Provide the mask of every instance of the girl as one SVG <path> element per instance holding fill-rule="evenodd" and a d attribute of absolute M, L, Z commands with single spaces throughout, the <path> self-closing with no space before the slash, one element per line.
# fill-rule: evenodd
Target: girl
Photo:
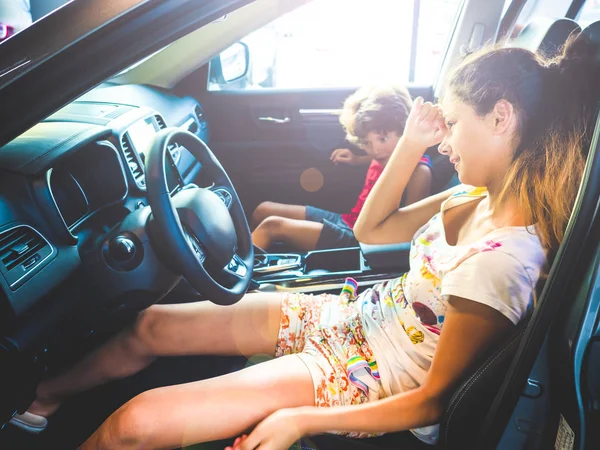
<path fill-rule="evenodd" d="M 354 229 L 359 240 L 369 243 L 412 241 L 410 272 L 400 278 L 366 290 L 358 296 L 249 294 L 234 306 L 223 307 L 208 303 L 154 306 L 141 313 L 137 322 L 60 377 L 41 384 L 30 413 L 46 417 L 56 409 L 61 398 L 118 377 L 130 375 L 147 366 L 156 356 L 194 354 L 270 354 L 274 359 L 228 375 L 187 384 L 156 389 L 137 396 L 120 408 L 83 444 L 82 449 L 168 448 L 230 437 L 253 427 L 253 432 L 234 441 L 234 449 L 286 449 L 301 436 L 329 432 L 358 437 L 409 429 L 428 444 L 437 441 L 437 424 L 447 399 L 470 364 L 509 332 L 533 305 L 535 286 L 547 262 L 546 252 L 560 244 L 577 193 L 590 140 L 588 119 L 595 97 L 592 87 L 597 74 L 593 66 L 593 46 L 581 36 L 569 43 L 562 58 L 548 62 L 523 49 L 493 49 L 468 57 L 450 76 L 442 106 L 416 101 L 401 139 L 365 204 Z M 401 209 L 396 209 L 410 176 L 426 149 L 436 143 L 454 164 L 463 185 Z"/>

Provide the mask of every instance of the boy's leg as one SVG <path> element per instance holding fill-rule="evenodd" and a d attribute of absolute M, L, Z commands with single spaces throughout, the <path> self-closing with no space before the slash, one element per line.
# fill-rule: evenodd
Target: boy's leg
<path fill-rule="evenodd" d="M 299 205 L 292 205 L 272 202 L 263 202 L 253 211 L 251 225 L 253 230 L 267 218 L 271 216 L 276 216 L 299 220 L 306 220 L 306 207 Z"/>
<path fill-rule="evenodd" d="M 262 221 L 252 234 L 252 240 L 254 244 L 263 249 L 268 249 L 274 242 L 282 242 L 292 246 L 302 251 L 309 251 L 315 249 L 323 228 L 323 224 L 304 220 L 298 220 L 273 216 Z"/>
<path fill-rule="evenodd" d="M 155 305 L 142 312 L 133 326 L 119 334 L 79 362 L 64 374 L 40 384 L 37 399 L 28 410 L 32 413 L 46 416 L 53 413 L 63 397 L 83 391 L 116 378 L 129 376 L 145 368 L 158 356 L 197 355 L 205 354 L 244 355 L 266 354 L 274 356 L 279 331 L 281 310 L 281 298 L 279 294 L 260 293 L 247 295 L 234 306 L 219 306 L 206 301 L 186 304 L 164 305 Z"/>
<path fill-rule="evenodd" d="M 196 443 L 236 437 L 272 413 L 283 408 L 314 405 L 314 388 L 309 370 L 299 358 L 293 355 L 287 355 L 231 374 L 192 383 L 155 389 L 141 394 L 127 403 L 109 417 L 81 448 L 81 450 L 124 449 L 156 449 L 180 447 Z"/>

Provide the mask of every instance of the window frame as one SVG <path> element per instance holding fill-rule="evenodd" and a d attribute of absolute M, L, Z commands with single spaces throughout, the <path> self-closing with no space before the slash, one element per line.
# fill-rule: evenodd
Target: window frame
<path fill-rule="evenodd" d="M 582 11 L 584 6 L 586 2 L 586 0 L 573 0 L 567 11 L 565 17 L 571 19 L 575 20 Z"/>

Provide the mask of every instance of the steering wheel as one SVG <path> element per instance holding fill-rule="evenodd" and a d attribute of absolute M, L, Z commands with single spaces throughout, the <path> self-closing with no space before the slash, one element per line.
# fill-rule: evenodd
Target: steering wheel
<path fill-rule="evenodd" d="M 208 146 L 198 137 L 187 131 L 166 128 L 157 133 L 146 159 L 146 176 L 147 194 L 152 213 L 149 223 L 149 233 L 151 242 L 168 266 L 183 276 L 192 287 L 216 304 L 226 305 L 236 303 L 245 293 L 251 280 L 254 260 L 254 254 L 250 230 L 239 198 L 227 174 Z M 166 169 L 170 163 L 167 159 L 168 148 L 176 143 L 184 147 L 198 160 L 213 182 L 213 188 L 201 188 L 193 185 L 187 186 L 171 197 Z"/>

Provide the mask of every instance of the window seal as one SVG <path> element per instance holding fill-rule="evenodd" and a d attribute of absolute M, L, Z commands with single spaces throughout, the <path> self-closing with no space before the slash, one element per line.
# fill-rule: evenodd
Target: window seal
<path fill-rule="evenodd" d="M 434 80 L 432 84 L 434 95 L 437 90 L 438 83 L 440 83 L 440 73 L 446 62 L 448 58 L 451 45 L 457 31 L 459 21 L 463 13 L 466 4 L 466 0 L 461 0 L 457 6 L 457 9 L 454 16 L 453 24 L 449 32 L 443 57 L 440 61 L 436 75 Z"/>
<path fill-rule="evenodd" d="M 513 0 L 506 11 L 500 22 L 499 26 L 496 40 L 497 42 L 506 37 L 513 28 L 517 21 L 524 7 L 528 0 Z"/>
<path fill-rule="evenodd" d="M 411 50 L 410 55 L 409 66 L 408 83 L 414 83 L 415 77 L 416 60 L 418 44 L 419 28 L 420 12 L 421 0 L 413 0 L 413 24 L 412 29 Z"/>

